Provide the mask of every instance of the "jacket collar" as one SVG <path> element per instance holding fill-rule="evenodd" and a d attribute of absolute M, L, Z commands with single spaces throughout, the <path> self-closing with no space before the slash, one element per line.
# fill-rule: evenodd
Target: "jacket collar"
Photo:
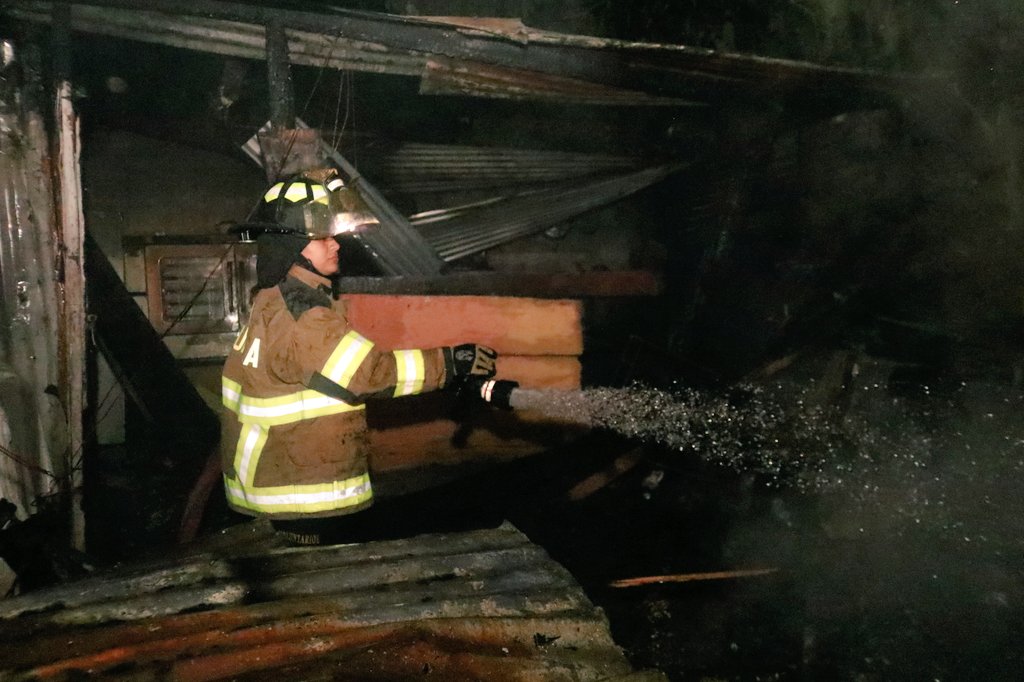
<path fill-rule="evenodd" d="M 310 287 L 316 289 L 321 288 L 330 294 L 332 290 L 332 285 L 331 280 L 298 265 L 292 265 L 288 272 L 288 276 L 295 278 Z"/>

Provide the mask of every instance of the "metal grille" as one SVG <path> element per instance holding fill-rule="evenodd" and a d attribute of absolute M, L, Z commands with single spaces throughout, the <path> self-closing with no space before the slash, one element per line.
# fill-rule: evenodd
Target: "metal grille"
<path fill-rule="evenodd" d="M 249 291 L 255 282 L 255 252 L 251 245 L 227 244 L 206 244 L 148 245 L 145 249 L 146 286 L 150 321 L 158 332 L 167 336 L 228 333 L 238 331 L 248 314 Z"/>
<path fill-rule="evenodd" d="M 161 312 L 164 323 L 172 324 L 176 321 L 199 323 L 211 330 L 231 327 L 228 319 L 235 307 L 232 302 L 234 295 L 229 269 L 224 262 L 216 258 L 183 258 L 169 257 L 160 260 Z"/>

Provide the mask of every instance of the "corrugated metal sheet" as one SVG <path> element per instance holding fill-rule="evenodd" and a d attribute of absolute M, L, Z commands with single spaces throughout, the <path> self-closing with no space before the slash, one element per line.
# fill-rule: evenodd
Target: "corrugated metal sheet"
<path fill-rule="evenodd" d="M 153 0 L 144 11 L 123 0 L 94 0 L 92 4 L 74 3 L 71 14 L 74 30 L 255 59 L 265 59 L 265 25 L 272 20 L 285 28 L 293 63 L 425 76 L 428 91 L 435 84 L 466 94 L 512 97 L 558 97 L 560 101 L 626 104 L 682 104 L 718 102 L 740 96 L 762 99 L 768 90 L 801 95 L 796 100 L 819 108 L 826 102 L 839 112 L 879 103 L 879 96 L 900 93 L 931 82 L 927 79 L 747 55 L 727 54 L 684 46 L 641 43 L 538 31 L 516 22 L 405 17 L 332 8 L 327 12 L 302 12 L 211 1 Z M 428 244 L 438 250 L 439 260 L 408 223 L 383 200 L 378 211 L 386 228 L 365 235 L 368 250 L 387 275 L 437 275 L 444 261 L 452 261 L 542 229 L 629 193 L 644 173 L 633 177 L 593 184 L 590 197 L 572 189 L 552 191 L 546 198 L 519 198 L 475 212 L 477 224 L 471 225 L 468 211 L 449 210 L 445 227 L 436 226 L 440 213 L 418 221 L 419 226 L 433 223 L 426 235 Z M 11 0 L 0 8 L 9 17 L 36 22 L 49 22 L 52 3 Z M 428 74 L 428 58 L 435 66 Z"/>
<path fill-rule="evenodd" d="M 72 13 L 72 28 L 76 31 L 262 61 L 266 59 L 266 30 L 264 25 L 244 22 L 135 9 L 108 8 L 75 3 Z M 286 31 L 291 63 L 299 65 L 401 75 L 420 76 L 425 65 L 425 56 L 389 48 L 383 45 L 315 32 L 292 29 Z M 44 23 L 49 22 L 52 2 L 18 2 L 4 8 L 2 12 L 15 19 Z"/>
<path fill-rule="evenodd" d="M 15 75 L 15 47 L 4 41 L 0 101 L 0 211 L 0 494 L 18 505 L 20 519 L 33 512 L 36 498 L 56 490 L 57 481 L 43 471 L 62 478 L 67 475 L 68 421 L 58 399 L 48 387 L 60 386 L 58 273 L 55 268 L 57 219 L 50 178 L 43 170 L 53 166 L 44 120 L 34 111 L 26 111 Z"/>
<path fill-rule="evenodd" d="M 363 239 L 366 243 L 372 256 L 384 274 L 407 276 L 427 276 L 439 274 L 443 264 L 403 214 L 398 211 L 376 188 L 366 177 L 337 150 L 326 143 L 319 133 L 315 133 L 300 119 L 296 118 L 294 124 L 305 137 L 305 144 L 320 149 L 315 158 L 330 158 L 342 172 L 352 190 L 356 191 L 380 222 L 379 226 L 365 235 Z M 275 145 L 273 128 L 269 122 L 242 146 L 242 150 L 256 163 L 263 167 L 267 162 L 269 148 L 272 156 Z M 293 137 L 284 148 L 286 157 L 292 153 Z M 270 172 L 267 177 L 276 177 L 279 172 Z M 292 173 L 303 166 L 293 166 Z M 289 135 L 294 131 L 284 131 Z"/>
<path fill-rule="evenodd" d="M 611 638 L 604 614 L 589 601 L 571 575 L 509 524 L 494 529 L 361 544 L 310 548 L 279 548 L 266 527 L 256 522 L 237 528 L 248 548 L 242 554 L 223 550 L 107 574 L 0 602 L 0 678 L 53 679 L 100 677 L 105 679 L 246 680 L 323 679 L 578 680 L 620 679 L 635 673 Z M 646 679 L 662 679 L 653 672 Z"/>
<path fill-rule="evenodd" d="M 414 239 L 397 230 L 373 230 L 360 236 L 377 262 L 383 266 L 392 261 L 384 254 L 396 254 L 412 262 L 412 256 L 433 250 L 442 262 L 450 262 L 544 230 L 586 212 L 613 202 L 653 184 L 681 166 L 673 164 L 598 179 L 584 184 L 571 179 L 596 174 L 596 168 L 615 168 L 630 164 L 626 158 L 609 155 L 591 155 L 417 145 L 407 145 L 403 160 L 396 163 L 385 161 L 383 166 L 397 179 L 415 177 L 437 177 L 437 182 L 425 179 L 423 185 L 439 189 L 463 183 L 477 183 L 481 188 L 518 178 L 519 185 L 570 178 L 554 187 L 510 196 L 502 196 L 465 206 L 426 212 L 408 218 L 409 230 L 417 229 Z M 421 275 L 410 267 L 400 272 L 393 267 L 384 269 L 386 274 Z M 328 153 L 338 160 L 344 160 L 335 150 Z M 430 259 L 425 255 L 419 259 L 430 265 Z"/>
<path fill-rule="evenodd" d="M 358 237 L 368 246 L 368 250 L 386 275 L 435 275 L 440 273 L 443 263 L 422 236 L 411 224 L 407 217 L 400 212 L 351 164 L 336 150 L 321 142 L 323 151 L 347 176 L 349 185 L 358 192 L 380 221 L 379 229 L 369 230 Z"/>
<path fill-rule="evenodd" d="M 628 106 L 704 106 L 704 103 L 671 97 L 662 97 L 628 89 L 604 86 L 586 81 L 520 69 L 436 57 L 428 60 L 420 85 L 420 95 L 455 95 L 520 100 L 543 100 L 562 103 L 569 101 L 578 104 Z"/>
<path fill-rule="evenodd" d="M 638 159 L 620 155 L 472 146 L 406 143 L 389 150 L 372 150 L 360 151 L 362 169 L 383 187 L 393 191 L 407 193 L 451 192 L 495 188 L 505 191 L 514 186 L 547 184 L 609 173 L 636 170 L 640 164 Z"/>
<path fill-rule="evenodd" d="M 858 108 L 861 97 L 868 106 L 878 106 L 877 95 L 901 94 L 918 87 L 934 87 L 934 79 L 709 50 L 681 45 L 641 43 L 550 32 L 521 26 L 456 23 L 332 8 L 327 12 L 303 12 L 204 0 L 150 0 L 142 11 L 125 0 L 94 0 L 89 4 L 75 3 L 72 14 L 75 30 L 253 59 L 265 59 L 265 25 L 272 16 L 285 27 L 293 63 L 409 75 L 422 75 L 427 57 L 444 57 L 468 75 L 482 64 L 481 77 L 490 67 L 507 68 L 649 95 L 632 101 L 625 97 L 615 103 L 653 104 L 659 97 L 716 102 L 738 96 L 763 98 L 772 86 L 789 93 L 798 91 L 806 102 L 830 101 L 839 112 Z M 0 8 L 9 17 L 38 22 L 48 22 L 51 3 L 22 0 L 8 0 Z"/>
<path fill-rule="evenodd" d="M 468 206 L 425 212 L 411 218 L 411 222 L 419 228 L 426 240 L 445 261 L 454 261 L 527 235 L 534 234 L 587 211 L 606 205 L 649 186 L 678 169 L 679 165 L 665 165 L 632 173 L 605 178 L 581 184 L 565 185 L 522 195 L 498 198 Z"/>

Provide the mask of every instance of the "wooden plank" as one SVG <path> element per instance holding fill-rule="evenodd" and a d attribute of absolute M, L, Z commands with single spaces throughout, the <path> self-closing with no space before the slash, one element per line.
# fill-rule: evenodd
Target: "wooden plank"
<path fill-rule="evenodd" d="M 456 397 L 450 390 L 413 397 L 368 403 L 368 419 L 370 426 L 371 466 L 377 473 L 434 464 L 456 464 L 469 461 L 505 460 L 537 454 L 553 447 L 570 435 L 585 431 L 580 425 L 555 422 L 540 413 L 524 410 L 508 412 L 496 409 L 470 395 Z M 580 389 L 581 364 L 575 356 L 509 356 L 499 356 L 497 377 L 519 381 L 522 387 L 571 391 Z"/>
<path fill-rule="evenodd" d="M 582 307 L 580 301 L 477 296 L 401 296 L 352 294 L 344 296 L 348 307 L 347 315 L 351 324 L 363 334 L 382 346 L 394 348 L 429 347 L 474 342 L 493 346 L 500 354 L 521 355 L 579 355 L 582 351 Z"/>
<path fill-rule="evenodd" d="M 498 378 L 518 381 L 523 388 L 571 390 L 579 389 L 581 384 L 581 364 L 577 357 L 571 356 L 542 356 L 500 355 L 496 364 Z"/>
<path fill-rule="evenodd" d="M 575 502 L 586 498 L 610 484 L 629 471 L 642 461 L 644 454 L 642 448 L 636 448 L 614 460 L 611 465 L 602 470 L 590 475 L 572 487 L 567 494 L 568 499 Z"/>
<path fill-rule="evenodd" d="M 662 278 L 659 274 L 646 270 L 628 270 L 624 271 L 596 271 L 573 273 L 465 272 L 451 273 L 436 277 L 343 277 L 340 282 L 341 290 L 355 294 L 431 295 L 471 295 L 517 297 L 548 299 L 637 297 L 659 295 L 663 290 Z"/>

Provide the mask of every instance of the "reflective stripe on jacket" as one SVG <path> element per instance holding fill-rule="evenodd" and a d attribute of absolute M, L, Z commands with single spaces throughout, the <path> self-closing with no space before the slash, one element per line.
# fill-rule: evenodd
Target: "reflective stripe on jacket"
<path fill-rule="evenodd" d="M 222 377 L 222 459 L 226 496 L 231 507 L 243 513 L 284 519 L 352 513 L 371 504 L 373 495 L 367 464 L 367 439 L 364 400 L 375 397 L 399 397 L 436 389 L 445 383 L 445 366 L 442 348 L 383 351 L 348 325 L 342 304 L 330 298 L 330 281 L 295 265 L 280 285 L 259 291 L 254 300 L 249 323 L 239 334 L 226 360 Z"/>

